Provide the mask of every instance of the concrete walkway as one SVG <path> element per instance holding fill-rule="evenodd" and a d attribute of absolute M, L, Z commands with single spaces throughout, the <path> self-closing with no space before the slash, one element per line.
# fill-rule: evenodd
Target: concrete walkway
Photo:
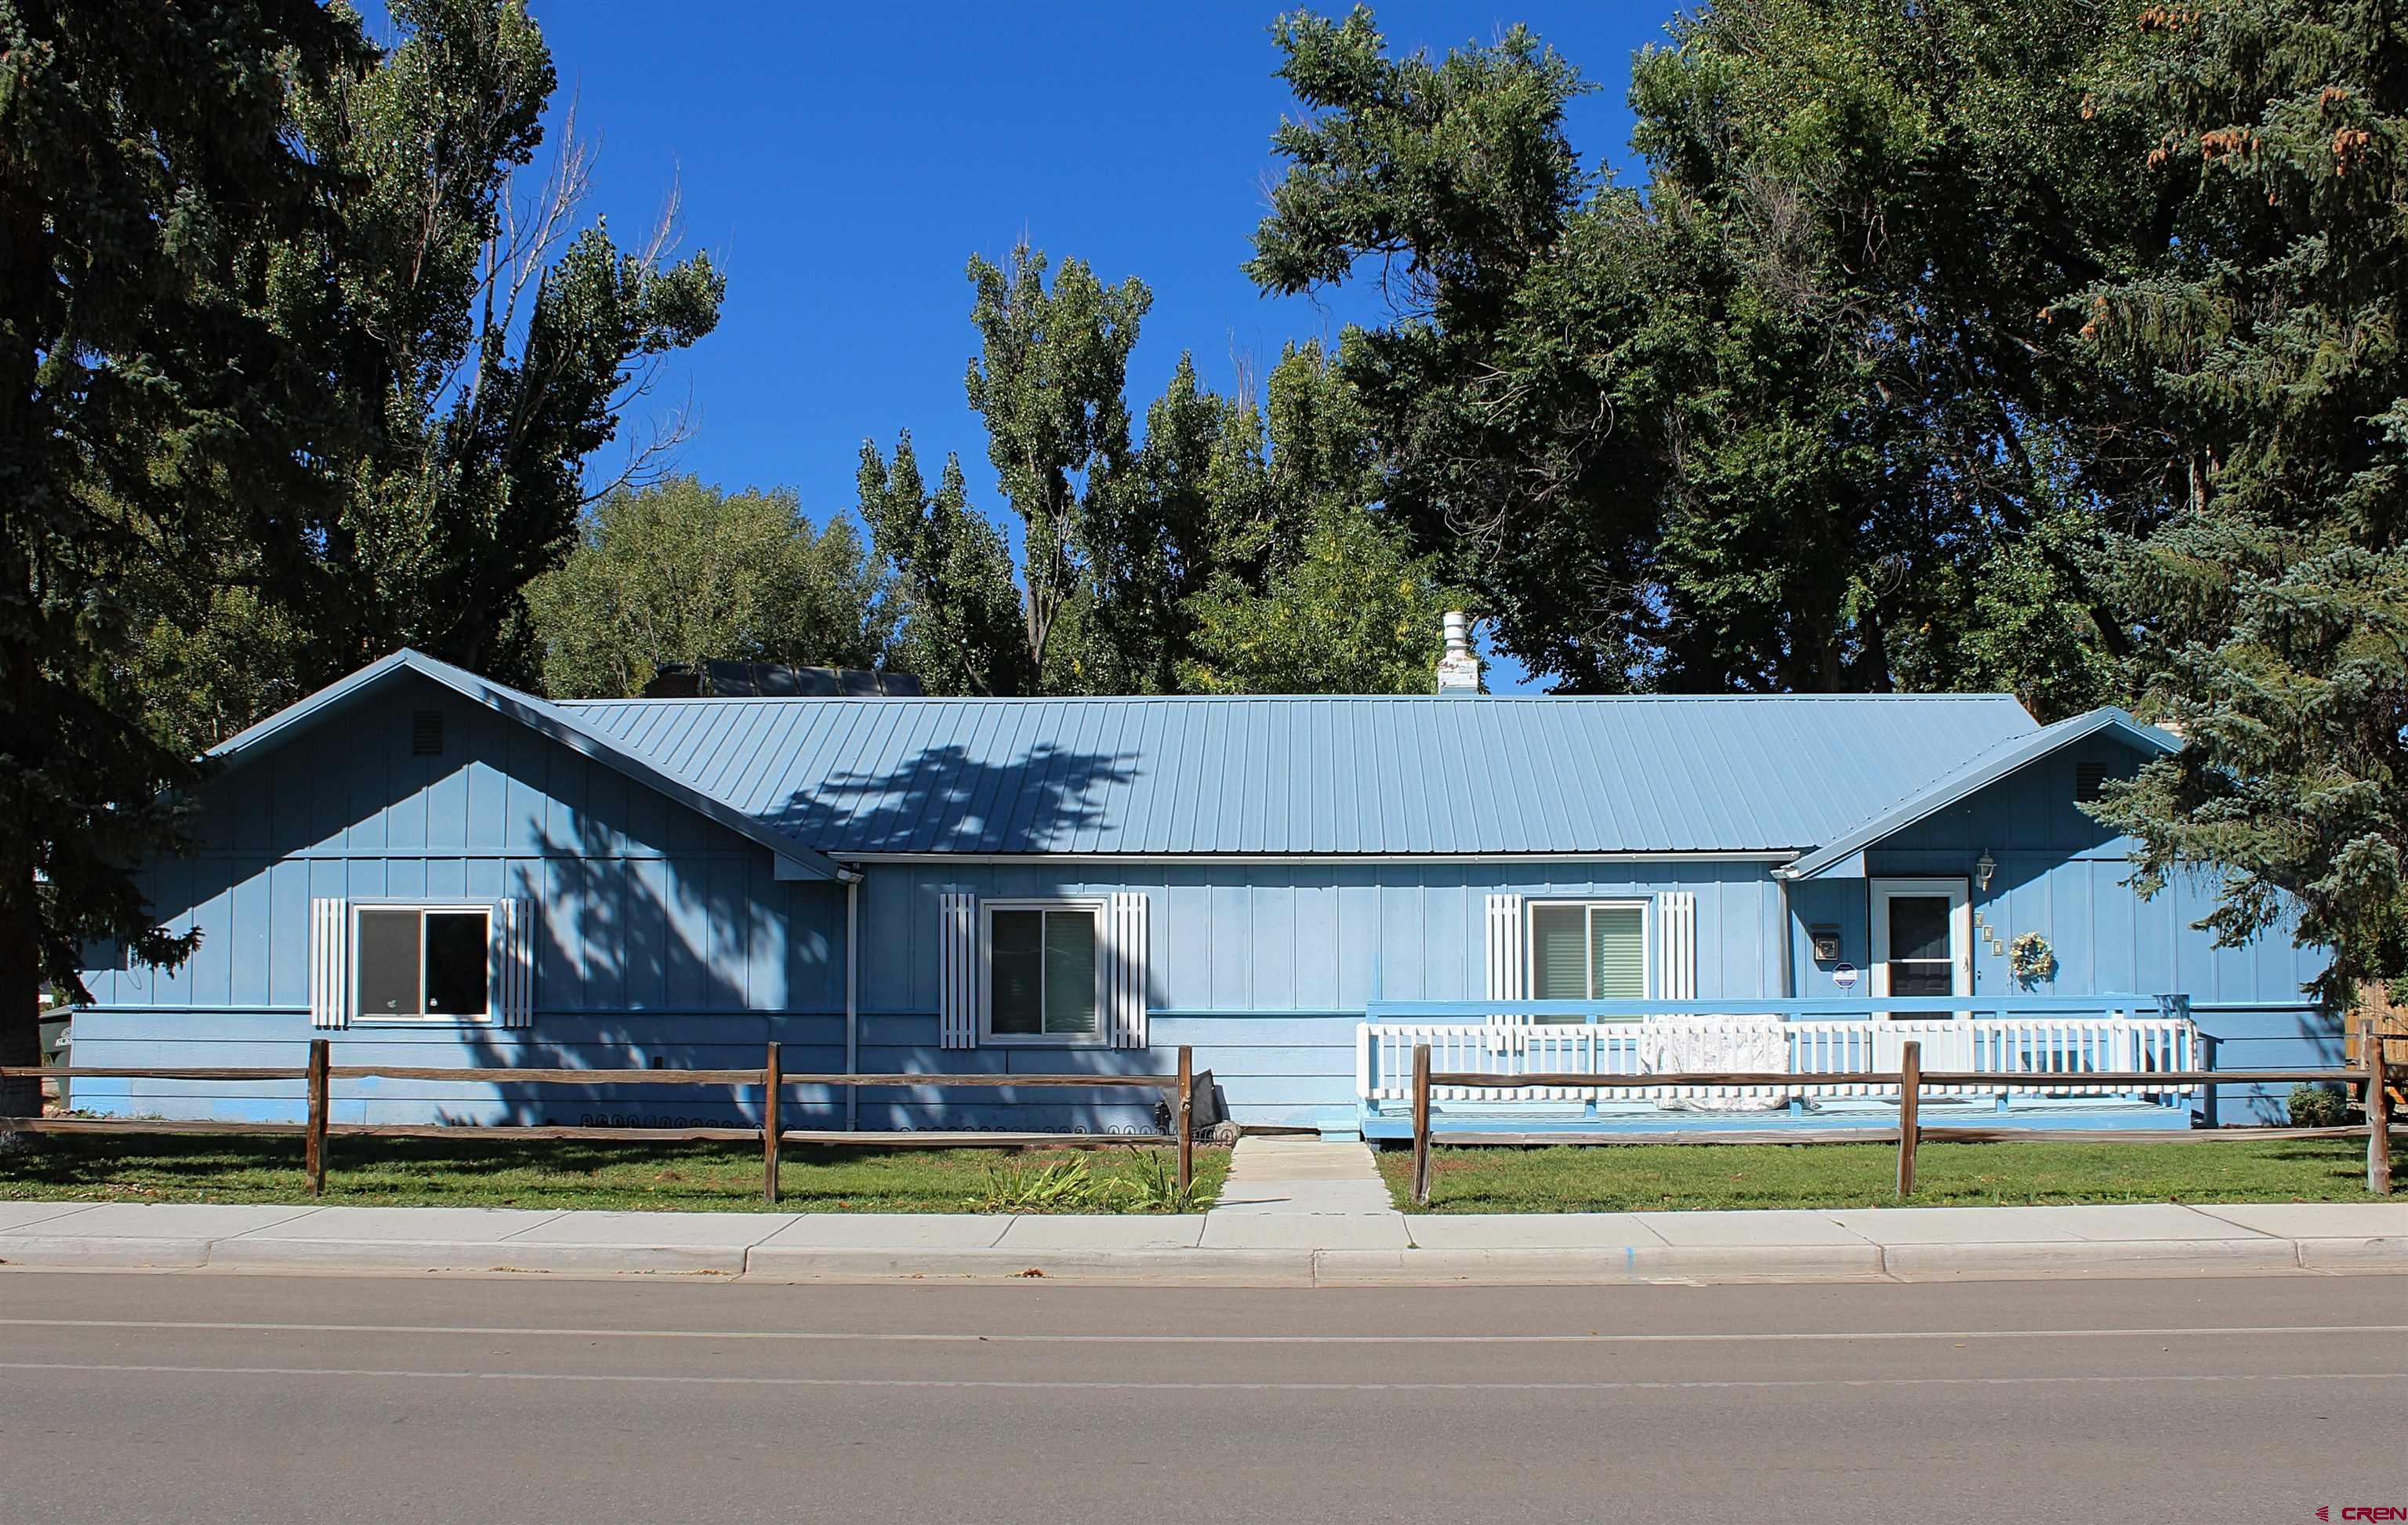
<path fill-rule="evenodd" d="M 1211 1215 L 1170 1216 L 567 1212 L 498 1209 L 199 1205 L 0 1201 L 0 1266 L 313 1271 L 707 1274 L 768 1280 L 1027 1277 L 1223 1285 L 1512 1284 L 1710 1280 L 1830 1281 L 2361 1272 L 2408 1273 L 2408 1203 L 2114 1206 L 1405 1216 L 1363 1209 L 1365 1183 L 1331 1156 L 1270 1150 L 1249 1156 L 1243 1188 Z"/>
<path fill-rule="evenodd" d="M 1247 1136 L 1235 1146 L 1229 1173 L 1215 1207 L 1207 1216 L 1202 1246 L 1281 1250 L 1405 1250 L 1412 1243 L 1402 1215 L 1395 1211 L 1368 1145 L 1358 1142 L 1326 1142 L 1307 1137 Z"/>

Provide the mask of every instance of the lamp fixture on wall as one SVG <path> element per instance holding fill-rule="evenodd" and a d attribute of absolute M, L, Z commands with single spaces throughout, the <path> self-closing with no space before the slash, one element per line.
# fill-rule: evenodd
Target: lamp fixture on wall
<path fill-rule="evenodd" d="M 1990 885 L 1997 865 L 1990 852 L 1985 850 L 1975 865 L 1975 885 L 1980 891 L 1986 892 Z"/>

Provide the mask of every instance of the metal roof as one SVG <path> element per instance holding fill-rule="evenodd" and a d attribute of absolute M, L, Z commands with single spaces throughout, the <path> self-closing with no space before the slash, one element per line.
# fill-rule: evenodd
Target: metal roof
<path fill-rule="evenodd" d="M 1776 871 L 1785 878 L 1807 878 L 1820 874 L 1882 839 L 1943 810 L 2026 766 L 2086 737 L 2104 733 L 2146 751 L 2172 754 L 2183 746 L 2179 737 L 2142 722 L 2121 708 L 2103 707 L 1997 743 L 1890 808 L 1873 813 L 1802 858 Z"/>
<path fill-rule="evenodd" d="M 638 759 L 778 832 L 838 858 L 927 854 L 1370 855 L 1784 853 L 1811 849 L 2038 726 L 2011 696 L 1175 698 L 1026 699 L 705 698 L 562 702 L 550 706 Z"/>

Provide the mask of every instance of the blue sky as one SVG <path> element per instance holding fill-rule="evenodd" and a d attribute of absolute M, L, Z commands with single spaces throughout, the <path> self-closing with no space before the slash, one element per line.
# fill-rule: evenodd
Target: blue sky
<path fill-rule="evenodd" d="M 557 109 L 575 96 L 580 134 L 599 143 L 593 207 L 627 243 L 650 229 L 672 183 L 681 192 L 686 246 L 709 250 L 730 278 L 720 329 L 667 368 L 654 403 L 693 408 L 695 433 L 679 465 L 723 486 L 793 485 L 815 519 L 851 510 L 859 443 L 910 428 L 930 473 L 948 451 L 959 451 L 980 507 L 1002 514 L 961 379 L 975 346 L 964 266 L 973 252 L 999 259 L 1022 235 L 1055 257 L 1082 256 L 1109 282 L 1137 274 L 1155 294 L 1128 376 L 1135 410 L 1160 392 L 1182 350 L 1193 351 L 1209 384 L 1231 385 L 1234 352 L 1274 361 L 1283 343 L 1377 315 L 1367 295 L 1275 301 L 1260 296 L 1240 270 L 1279 167 L 1268 141 L 1291 101 L 1268 31 L 1280 2 L 888 7 L 700 0 L 671 7 L 628 0 L 531 0 L 563 79 Z M 1583 154 L 1627 165 L 1629 53 L 1662 37 L 1671 5 L 1536 1 L 1511 7 L 1428 0 L 1376 7 L 1392 47 L 1439 51 L 1527 22 L 1600 87 L 1576 105 L 1570 131 Z"/>

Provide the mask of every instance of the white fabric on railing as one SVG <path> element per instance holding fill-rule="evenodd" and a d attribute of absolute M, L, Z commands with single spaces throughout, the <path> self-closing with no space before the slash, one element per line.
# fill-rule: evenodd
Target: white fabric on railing
<path fill-rule="evenodd" d="M 1648 1017 L 1640 1026 L 1640 1050 L 1643 1072 L 1789 1072 L 1790 1060 L 1787 1025 L 1779 1017 L 1707 1016 L 1699 1017 Z M 1657 1104 L 1663 1108 L 1719 1112 L 1749 1112 L 1779 1109 L 1787 1103 L 1784 1086 L 1709 1089 L 1696 1086 L 1672 1086 L 1656 1091 Z"/>

